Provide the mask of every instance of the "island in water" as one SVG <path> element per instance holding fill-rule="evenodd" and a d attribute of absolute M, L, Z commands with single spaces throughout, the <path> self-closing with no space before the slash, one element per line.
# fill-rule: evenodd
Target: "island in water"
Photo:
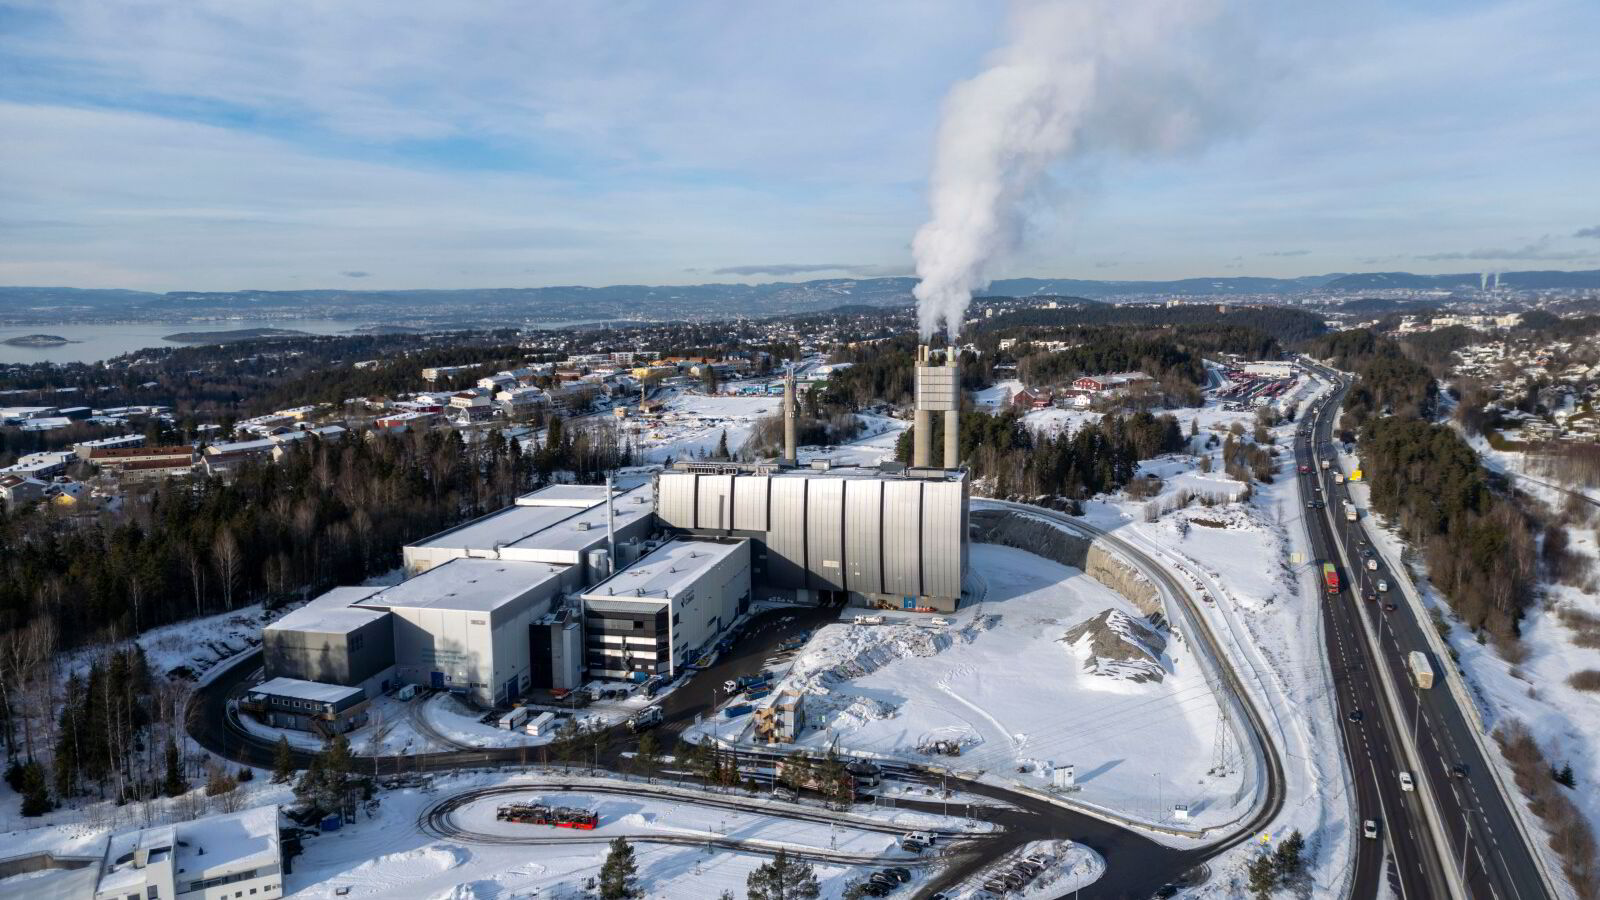
<path fill-rule="evenodd" d="M 13 346 L 43 348 L 56 347 L 78 342 L 57 335 L 41 334 L 33 334 L 5 339 L 3 343 Z"/>
<path fill-rule="evenodd" d="M 315 336 L 310 333 L 296 330 L 264 327 L 204 332 L 185 332 L 164 336 L 164 340 L 177 343 L 199 344 L 226 343 L 264 339 L 310 337 Z"/>

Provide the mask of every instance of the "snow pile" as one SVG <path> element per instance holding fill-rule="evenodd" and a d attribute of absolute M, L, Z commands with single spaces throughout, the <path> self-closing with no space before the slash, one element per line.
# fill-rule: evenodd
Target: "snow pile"
<path fill-rule="evenodd" d="M 931 657 L 950 646 L 951 638 L 947 633 L 912 625 L 886 625 L 878 626 L 832 625 L 821 629 L 802 656 L 796 660 L 787 686 L 800 688 L 808 693 L 826 694 L 835 685 L 870 674 L 899 659 L 910 656 Z"/>
<path fill-rule="evenodd" d="M 1161 682 L 1166 674 L 1163 658 L 1167 642 L 1162 633 L 1146 622 L 1114 609 L 1106 609 L 1099 614 L 1071 628 L 1061 640 L 1071 646 L 1082 661 L 1084 670 L 1098 676 L 1136 683 Z"/>
<path fill-rule="evenodd" d="M 388 854 L 366 861 L 353 869 L 352 874 L 363 875 L 381 871 L 385 877 L 399 879 L 422 878 L 436 875 L 461 866 L 471 859 L 471 852 L 462 846 L 450 844 L 435 844 L 412 850 Z"/>

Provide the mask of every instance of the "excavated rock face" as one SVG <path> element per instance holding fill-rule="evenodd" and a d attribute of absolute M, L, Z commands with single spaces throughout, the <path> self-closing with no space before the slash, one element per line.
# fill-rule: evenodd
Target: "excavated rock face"
<path fill-rule="evenodd" d="M 1154 625 L 1115 609 L 1107 609 L 1069 629 L 1061 640 L 1071 646 L 1083 662 L 1084 669 L 1096 675 L 1138 683 L 1161 682 L 1166 672 L 1163 657 L 1167 641 L 1165 635 Z"/>
<path fill-rule="evenodd" d="M 1142 574 L 1118 557 L 1087 538 L 1078 536 L 1029 517 L 1006 510 L 975 510 L 970 515 L 976 541 L 1014 547 L 1082 571 L 1091 578 L 1125 597 L 1143 614 L 1147 616 L 1161 612 L 1161 600 L 1156 586 Z"/>

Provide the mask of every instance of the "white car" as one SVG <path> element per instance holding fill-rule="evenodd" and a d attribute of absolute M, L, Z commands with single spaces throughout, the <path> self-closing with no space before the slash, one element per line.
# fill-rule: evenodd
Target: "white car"
<path fill-rule="evenodd" d="M 1364 820 L 1362 827 L 1362 832 L 1365 839 L 1377 839 L 1379 832 L 1379 828 L 1378 823 L 1374 820 Z"/>
<path fill-rule="evenodd" d="M 1385 593 L 1389 591 L 1389 586 L 1386 580 L 1381 579 L 1377 581 L 1377 591 L 1381 593 Z"/>
<path fill-rule="evenodd" d="M 1411 773 L 1403 771 L 1399 773 L 1399 781 L 1402 791 L 1411 792 L 1415 790 L 1414 782 Z"/>

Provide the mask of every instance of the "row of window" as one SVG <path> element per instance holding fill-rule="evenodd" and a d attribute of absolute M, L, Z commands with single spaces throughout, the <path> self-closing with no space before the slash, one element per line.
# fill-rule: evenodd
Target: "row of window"
<path fill-rule="evenodd" d="M 252 869 L 233 874 L 191 882 L 185 890 L 185 892 L 197 891 L 223 885 L 251 879 L 256 877 L 258 870 Z M 255 889 L 251 889 L 251 893 L 255 893 Z"/>

